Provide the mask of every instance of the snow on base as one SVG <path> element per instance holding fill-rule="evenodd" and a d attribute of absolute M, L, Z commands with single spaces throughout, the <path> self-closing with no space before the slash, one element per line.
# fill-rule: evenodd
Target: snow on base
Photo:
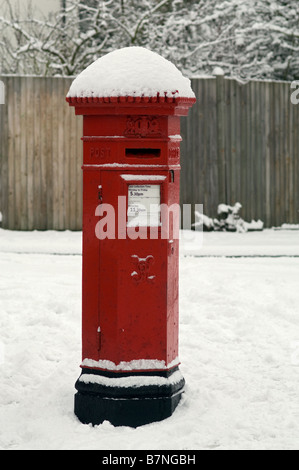
<path fill-rule="evenodd" d="M 244 227 L 245 227 L 247 231 L 254 230 L 258 231 L 259 230 L 263 230 L 264 228 L 264 223 L 260 220 L 257 221 L 253 220 L 249 223 L 250 222 L 244 222 Z"/>
<path fill-rule="evenodd" d="M 204 234 L 204 251 L 211 257 L 196 257 L 200 250 L 197 244 L 197 239 L 193 240 L 195 256 L 182 256 L 180 260 L 180 370 L 186 382 L 184 394 L 178 407 L 169 419 L 137 428 L 115 427 L 107 422 L 95 427 L 81 424 L 74 414 L 75 383 L 80 375 L 81 349 L 81 283 L 82 257 L 71 255 L 73 249 L 79 252 L 81 248 L 81 234 L 31 232 L 12 232 L 0 230 L 0 372 L 1 376 L 0 399 L 0 450 L 52 450 L 136 450 L 241 449 L 280 450 L 298 449 L 299 422 L 298 418 L 299 348 L 299 259 L 292 256 L 298 252 L 298 232 L 289 230 L 242 234 Z M 259 254 L 285 254 L 284 258 L 226 258 L 227 253 Z M 67 250 L 67 240 L 71 241 L 68 247 L 68 256 L 54 256 L 48 253 Z M 30 255 L 21 251 L 32 249 Z M 213 258 L 216 252 L 223 257 Z"/>
<path fill-rule="evenodd" d="M 80 231 L 75 232 L 69 231 L 13 231 L 5 230 L 0 228 L 0 252 L 37 254 L 82 255 L 82 232 Z"/>
<path fill-rule="evenodd" d="M 169 364 L 166 364 L 165 361 L 157 360 L 151 360 L 143 359 L 133 360 L 129 362 L 123 361 L 116 365 L 114 362 L 107 360 L 101 360 L 97 361 L 90 359 L 85 358 L 83 361 L 81 366 L 84 367 L 101 369 L 111 371 L 128 371 L 159 370 L 166 370 L 170 369 L 179 365 L 179 359 L 177 358 Z"/>
<path fill-rule="evenodd" d="M 173 64 L 156 53 L 141 47 L 126 47 L 112 52 L 100 58 L 84 70 L 73 82 L 68 93 L 67 97 L 111 97 L 140 96 L 151 97 L 159 95 L 161 96 L 174 97 L 194 98 L 195 96 L 191 88 L 191 83 L 189 79 L 183 76 L 181 72 Z"/>
<path fill-rule="evenodd" d="M 284 224 L 280 227 L 274 228 L 277 230 L 299 230 L 299 224 Z"/>
<path fill-rule="evenodd" d="M 218 232 L 199 232 L 187 230 L 181 231 L 180 238 L 180 253 L 185 256 L 189 255 L 205 257 L 214 256 L 220 257 L 231 256 L 244 257 L 255 256 L 260 257 L 267 256 L 271 257 L 288 256 L 299 256 L 299 239 L 297 230 L 278 230 L 266 229 L 262 231 L 242 233 Z"/>
<path fill-rule="evenodd" d="M 299 239 L 297 231 L 293 227 L 290 229 L 279 230 L 275 229 L 266 229 L 261 232 L 236 233 L 220 232 L 199 232 L 188 230 L 180 230 L 180 251 L 181 255 L 211 256 L 299 256 Z M 54 231 L 36 231 L 30 232 L 12 231 L 0 229 L 0 252 L 18 253 L 82 255 L 82 232 L 78 232 L 64 231 L 60 232 Z"/>
<path fill-rule="evenodd" d="M 80 377 L 79 381 L 83 383 L 91 383 L 105 386 L 110 387 L 131 388 L 137 388 L 147 386 L 158 386 L 173 385 L 178 383 L 182 381 L 183 377 L 180 371 L 176 371 L 168 378 L 156 376 L 133 376 L 127 377 L 111 378 L 100 376 L 93 374 L 85 374 Z"/>

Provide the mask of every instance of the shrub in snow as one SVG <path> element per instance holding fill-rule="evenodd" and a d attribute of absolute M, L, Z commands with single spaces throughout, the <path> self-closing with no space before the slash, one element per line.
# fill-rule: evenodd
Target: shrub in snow
<path fill-rule="evenodd" d="M 238 232 L 243 233 L 249 231 L 257 231 L 263 230 L 265 224 L 261 221 L 253 221 L 250 223 L 246 222 L 240 217 L 239 213 L 242 207 L 242 205 L 238 202 L 233 206 L 225 204 L 219 204 L 217 211 L 218 218 L 212 219 L 196 211 L 195 214 L 197 221 L 192 225 L 196 229 L 202 229 L 205 231 L 219 231 Z"/>

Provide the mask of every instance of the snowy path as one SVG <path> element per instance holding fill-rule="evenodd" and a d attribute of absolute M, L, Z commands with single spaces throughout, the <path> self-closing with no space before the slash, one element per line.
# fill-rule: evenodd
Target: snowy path
<path fill-rule="evenodd" d="M 1 377 L 0 400 L 0 449 L 7 449 L 198 449 L 299 449 L 299 259 L 290 257 L 276 258 L 212 258 L 180 257 L 180 348 L 181 370 L 187 382 L 184 398 L 174 415 L 166 421 L 149 425 L 135 430 L 128 428 L 115 428 L 108 423 L 94 428 L 80 424 L 73 413 L 74 384 L 79 375 L 81 323 L 81 275 L 80 234 L 50 232 L 25 234 L 0 231 L 0 367 Z M 281 237 L 286 237 L 287 244 L 284 248 L 296 254 L 298 233 L 278 234 L 271 247 L 279 247 L 282 254 Z M 271 246 L 270 232 L 260 236 L 258 246 Z M 221 253 L 220 245 L 213 241 L 209 249 Z M 76 254 L 52 256 L 51 251 Z M 251 251 L 244 242 L 243 253 Z"/>

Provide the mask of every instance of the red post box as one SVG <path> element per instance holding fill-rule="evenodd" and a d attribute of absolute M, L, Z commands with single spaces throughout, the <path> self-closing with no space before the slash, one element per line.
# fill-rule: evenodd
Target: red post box
<path fill-rule="evenodd" d="M 177 221 L 179 202 L 180 174 L 180 116 L 185 116 L 195 100 L 189 81 L 172 64 L 153 52 L 133 47 L 113 52 L 98 60 L 79 75 L 70 88 L 67 99 L 78 115 L 83 115 L 83 139 L 84 151 L 83 174 L 83 239 L 82 372 L 76 384 L 75 413 L 83 423 L 101 424 L 105 419 L 116 425 L 137 426 L 169 417 L 180 400 L 185 382 L 179 369 L 178 338 L 179 311 L 178 285 L 179 242 Z"/>

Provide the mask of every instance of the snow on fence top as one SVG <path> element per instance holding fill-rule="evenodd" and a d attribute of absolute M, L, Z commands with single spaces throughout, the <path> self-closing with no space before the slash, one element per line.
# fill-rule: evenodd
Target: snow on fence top
<path fill-rule="evenodd" d="M 196 98 L 191 88 L 191 83 L 189 79 L 183 76 L 176 66 L 156 53 L 141 47 L 126 47 L 112 52 L 98 59 L 83 71 L 73 82 L 68 93 L 67 98 L 94 98 L 117 97 L 154 97 L 158 96 L 170 98 Z"/>

